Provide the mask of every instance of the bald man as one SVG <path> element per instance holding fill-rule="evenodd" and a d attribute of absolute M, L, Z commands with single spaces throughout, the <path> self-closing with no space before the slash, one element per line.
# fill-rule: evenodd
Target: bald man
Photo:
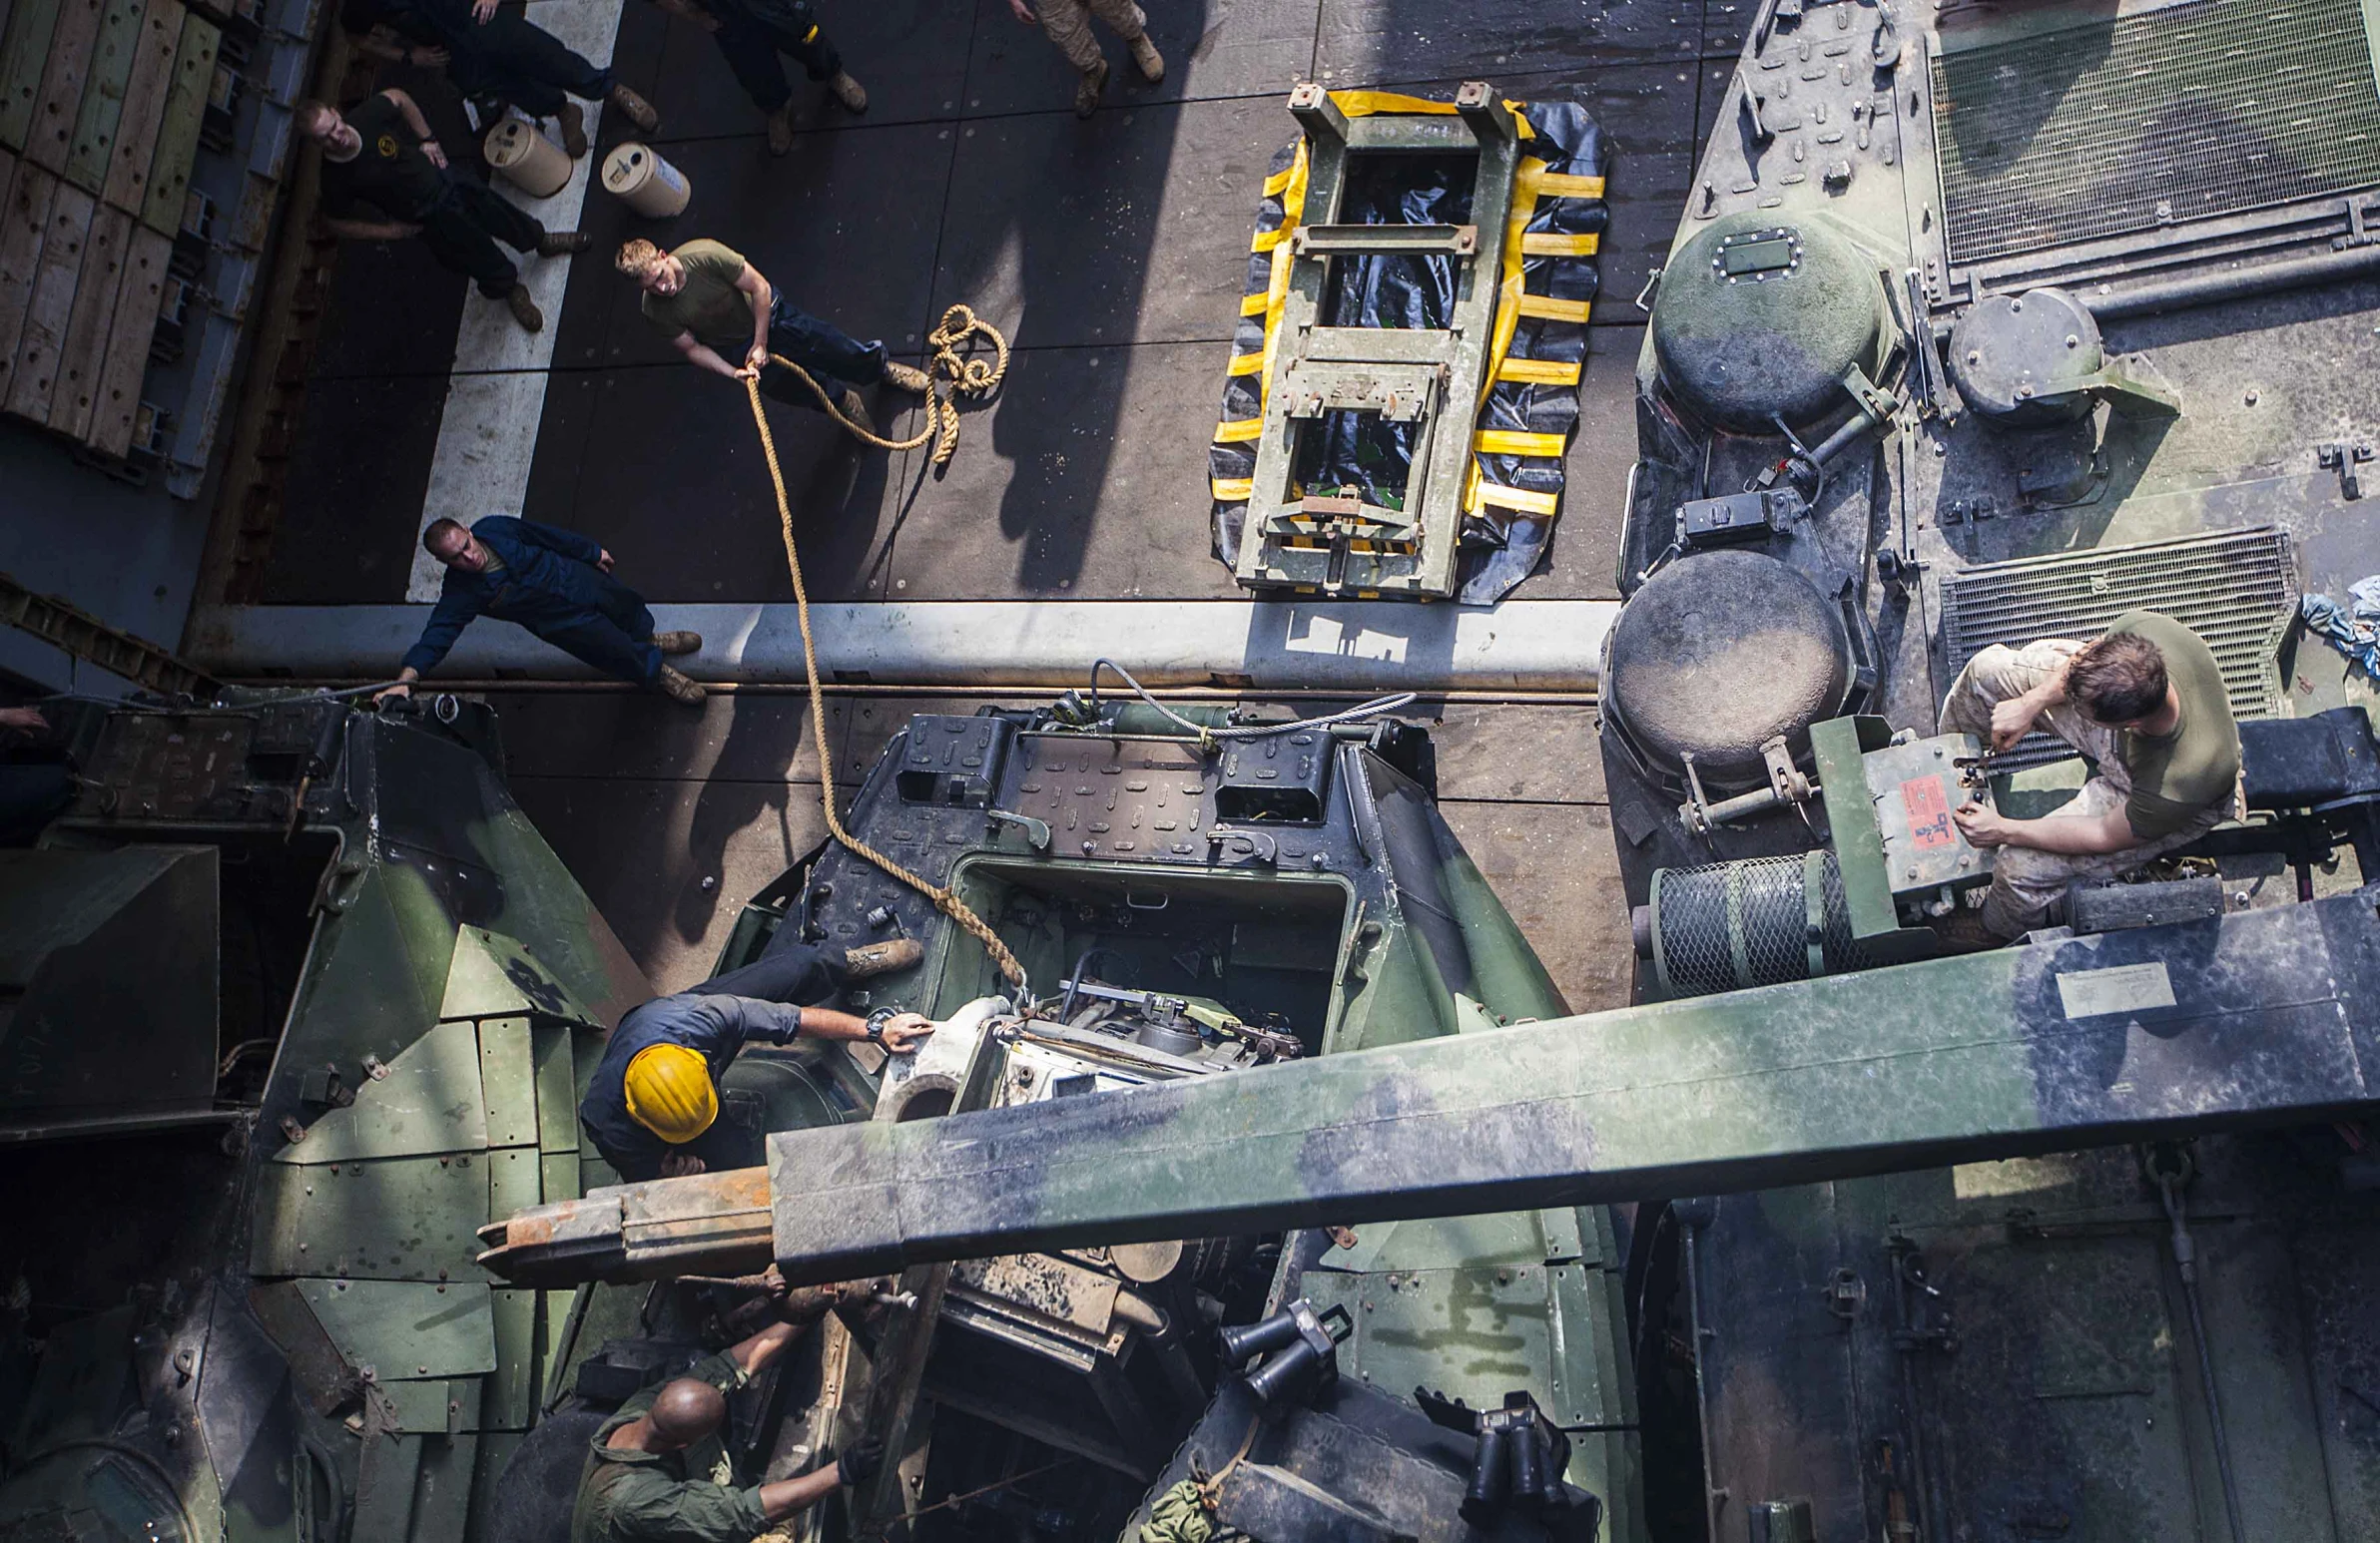
<path fill-rule="evenodd" d="M 779 1482 L 741 1488 L 720 1433 L 727 1422 L 727 1394 L 742 1387 L 783 1354 L 815 1319 L 840 1301 L 864 1301 L 884 1283 L 858 1282 L 842 1286 L 785 1291 L 777 1307 L 785 1319 L 698 1363 L 680 1377 L 630 1399 L 595 1433 L 571 1522 L 571 1543 L 748 1543 L 781 1521 L 834 1492 L 840 1484 L 865 1484 L 882 1465 L 882 1443 L 865 1440 L 822 1469 Z"/>

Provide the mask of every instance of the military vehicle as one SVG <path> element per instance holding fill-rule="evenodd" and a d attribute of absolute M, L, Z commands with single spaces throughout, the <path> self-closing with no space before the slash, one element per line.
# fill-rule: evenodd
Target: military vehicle
<path fill-rule="evenodd" d="M 62 1535 L 496 1536 L 557 1513 L 594 1415 L 751 1311 L 738 1278 L 771 1261 L 798 1281 L 903 1270 L 900 1300 L 829 1325 L 737 1417 L 752 1466 L 794 1472 L 867 1428 L 892 1433 L 900 1463 L 805 1530 L 1084 1538 L 1174 1513 L 1186 1481 L 1254 1537 L 2364 1537 L 2380 1524 L 2370 1134 L 2380 930 L 2369 889 L 2380 781 L 2369 721 L 2288 624 L 2296 595 L 2356 576 L 2361 450 L 2342 389 L 2366 338 L 2371 57 L 2361 14 L 2196 1 L 2114 17 L 1953 6 L 1924 21 L 1856 0 L 1761 7 L 1651 309 L 1606 705 L 1606 760 L 1640 925 L 1646 1004 L 1572 1020 L 1430 804 L 1426 742 L 1394 726 L 1188 724 L 1115 700 L 911 724 L 854 800 L 853 831 L 964 901 L 1026 965 L 1027 991 L 925 896 L 832 846 L 757 895 L 722 963 L 791 939 L 924 938 L 928 962 L 852 1005 L 918 1007 L 944 1020 L 932 1052 L 891 1069 L 840 1048 L 748 1056 L 728 1091 L 753 1169 L 612 1187 L 565 1118 L 566 1071 L 638 986 L 468 748 L 493 745 L 470 706 L 395 725 L 308 700 L 248 709 L 278 726 L 208 764 L 203 714 L 160 728 L 162 778 L 126 749 L 44 850 L 243 826 L 245 851 L 314 839 L 321 918 L 283 926 L 312 949 L 267 1081 L 233 1093 L 244 1156 L 148 1135 L 39 1174 L 59 1191 L 196 1216 L 193 1278 L 150 1284 L 116 1315 L 52 1324 L 15 1411 L 0 1522 Z M 2214 640 L 2246 730 L 2251 820 L 2209 839 L 2222 871 L 2076 894 L 2064 923 L 1997 952 L 1936 958 L 1927 923 L 1988 878 L 1988 859 L 1931 821 L 1934 797 L 2048 807 L 2075 778 L 2049 752 L 1989 767 L 1935 721 L 1939 690 L 1985 644 L 2091 629 L 2134 604 L 2169 610 Z M 187 1075 L 138 1101 L 164 1125 L 235 1116 Z M 87 1084 L 23 1121 L 28 1133 L 107 1116 Z M 203 820 L 180 795 L 237 760 L 239 795 Z M 80 1237 L 60 1261 L 107 1268 Z"/>

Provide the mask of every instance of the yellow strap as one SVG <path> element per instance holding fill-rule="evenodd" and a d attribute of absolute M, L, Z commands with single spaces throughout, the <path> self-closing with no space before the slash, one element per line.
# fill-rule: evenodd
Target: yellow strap
<path fill-rule="evenodd" d="M 1271 365 L 1278 342 L 1293 266 L 1293 254 L 1286 246 L 1277 246 L 1272 252 L 1264 314 L 1265 346 L 1259 360 L 1259 402 L 1261 408 L 1269 391 Z M 1309 179 L 1309 148 L 1302 136 L 1295 149 L 1289 186 L 1283 191 L 1284 232 L 1294 229 L 1302 220 Z"/>
<path fill-rule="evenodd" d="M 1296 169 L 1294 164 L 1268 176 L 1264 182 L 1262 192 L 1265 197 L 1274 197 L 1283 194 L 1294 178 Z"/>
<path fill-rule="evenodd" d="M 817 40 L 821 29 L 819 24 L 814 23 L 802 40 L 805 45 Z"/>
<path fill-rule="evenodd" d="M 1558 513 L 1558 494 L 1497 485 L 1483 479 L 1475 491 L 1477 503 L 1550 518 Z"/>
<path fill-rule="evenodd" d="M 1364 90 L 1332 91 L 1329 97 L 1345 117 L 1359 117 L 1382 113 L 1453 115 L 1458 111 L 1453 103 L 1435 101 L 1395 93 Z"/>
<path fill-rule="evenodd" d="M 1227 420 L 1220 423 L 1212 439 L 1217 443 L 1253 442 L 1261 438 L 1263 419 L 1259 417 L 1240 420 Z"/>
<path fill-rule="evenodd" d="M 1588 320 L 1591 302 L 1586 300 L 1570 300 L 1537 295 L 1523 292 L 1518 298 L 1516 310 L 1519 315 L 1585 324 Z"/>
<path fill-rule="evenodd" d="M 1244 316 L 1262 316 L 1267 308 L 1268 296 L 1266 290 L 1257 290 L 1244 295 L 1241 303 L 1240 314 Z"/>
<path fill-rule="evenodd" d="M 1286 221 L 1282 226 L 1272 231 L 1255 233 L 1250 250 L 1255 253 L 1267 253 L 1282 245 L 1288 238 L 1294 227 L 1294 222 Z"/>
<path fill-rule="evenodd" d="M 1594 256 L 1599 251 L 1599 233 L 1561 234 L 1545 232 L 1533 232 L 1522 235 L 1521 250 L 1524 256 Z"/>
<path fill-rule="evenodd" d="M 1266 354 L 1262 352 L 1246 354 L 1234 355 L 1228 364 L 1228 374 L 1235 376 L 1260 373 L 1264 366 Z"/>
<path fill-rule="evenodd" d="M 1563 453 L 1565 438 L 1564 434 L 1492 429 L 1479 431 L 1475 437 L 1475 449 L 1482 454 L 1506 454 L 1526 456 L 1557 457 Z"/>
<path fill-rule="evenodd" d="M 1581 377 L 1581 363 L 1508 357 L 1498 365 L 1493 378 L 1504 381 L 1561 385 L 1577 385 Z"/>
<path fill-rule="evenodd" d="M 1543 162 L 1532 167 L 1524 163 L 1515 181 L 1522 187 L 1543 196 L 1601 199 L 1605 192 L 1605 178 L 1553 173 L 1544 169 Z"/>
<path fill-rule="evenodd" d="M 1213 497 L 1218 502 L 1239 502 L 1249 500 L 1253 494 L 1253 477 L 1232 479 L 1210 478 Z"/>

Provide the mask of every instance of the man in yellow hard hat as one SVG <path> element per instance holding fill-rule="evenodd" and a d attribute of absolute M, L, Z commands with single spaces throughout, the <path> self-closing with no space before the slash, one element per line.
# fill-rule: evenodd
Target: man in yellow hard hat
<path fill-rule="evenodd" d="M 628 1183 L 678 1177 L 750 1163 L 751 1155 L 738 1152 L 737 1133 L 719 1126 L 718 1080 L 749 1040 L 785 1045 L 799 1037 L 872 1042 L 892 1053 L 904 1053 L 933 1030 L 922 1014 L 880 1012 L 868 1018 L 812 1005 L 840 992 L 848 982 L 914 967 L 923 955 L 919 943 L 903 938 L 843 951 L 787 941 L 759 961 L 630 1010 L 613 1032 L 579 1110 L 582 1126 L 605 1161 Z"/>

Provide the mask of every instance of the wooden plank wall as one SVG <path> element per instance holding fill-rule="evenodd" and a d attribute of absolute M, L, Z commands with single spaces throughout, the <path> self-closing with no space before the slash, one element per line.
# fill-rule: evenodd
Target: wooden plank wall
<path fill-rule="evenodd" d="M 176 234 L 181 226 L 221 39 L 219 29 L 178 0 L 0 0 L 0 408 L 120 458 L 131 445 Z"/>

